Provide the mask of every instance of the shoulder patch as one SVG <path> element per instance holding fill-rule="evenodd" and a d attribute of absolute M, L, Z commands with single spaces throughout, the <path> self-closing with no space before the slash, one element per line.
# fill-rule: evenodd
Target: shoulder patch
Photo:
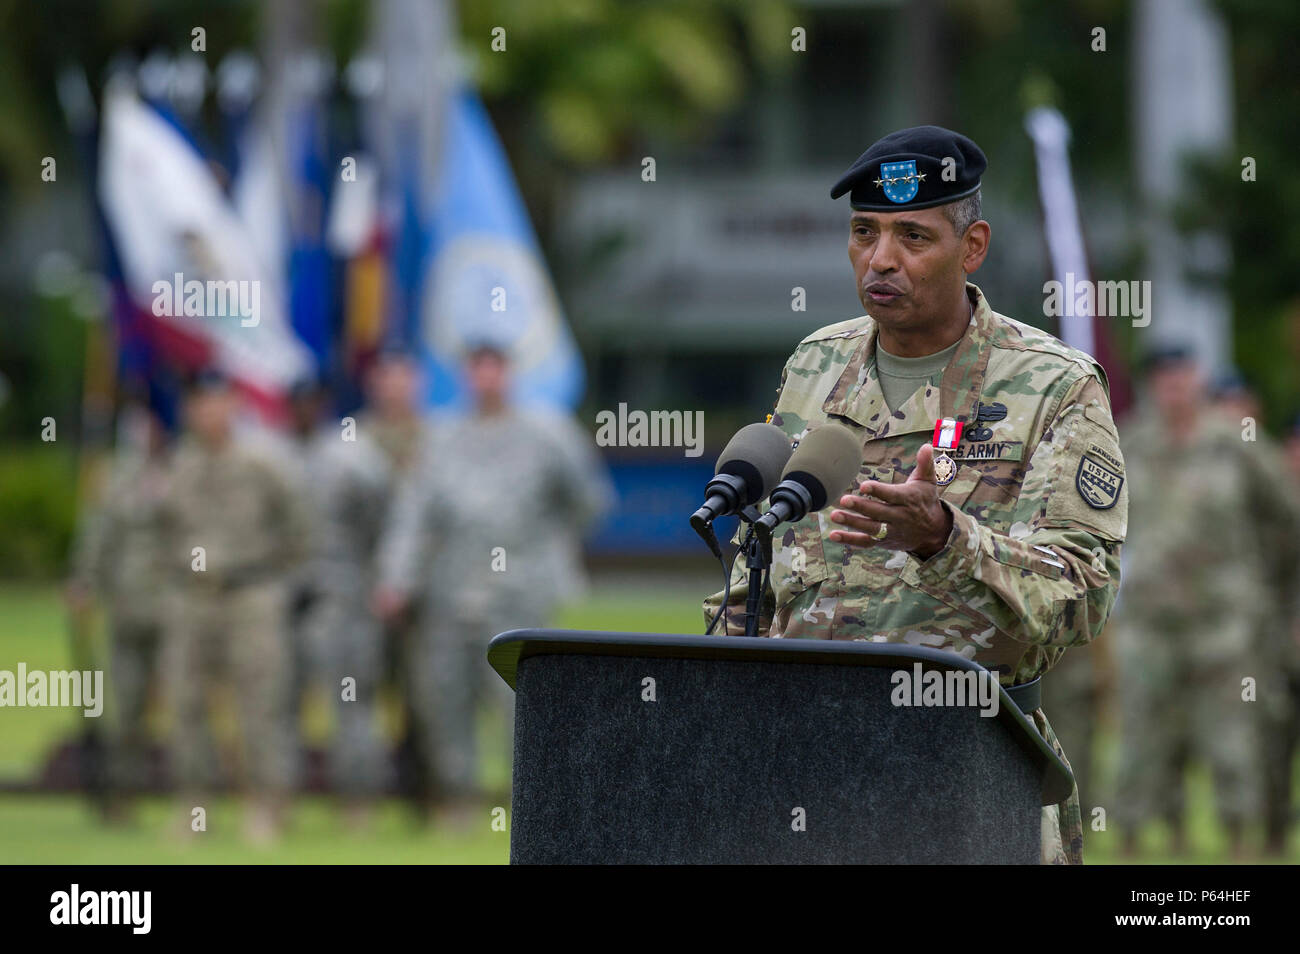
<path fill-rule="evenodd" d="M 1126 483 L 1125 465 L 1114 423 L 1104 403 L 1104 389 L 1096 375 L 1069 376 L 1082 384 L 1067 398 L 1069 402 L 1060 411 L 1052 427 L 1064 430 L 1064 442 L 1058 434 L 1056 445 L 1059 458 L 1052 469 L 1051 488 L 1043 510 L 1042 526 L 1082 528 L 1103 540 L 1122 543 L 1126 535 L 1129 489 Z"/>
<path fill-rule="evenodd" d="M 1108 466 L 1099 462 L 1089 454 L 1098 449 L 1094 443 L 1080 458 L 1075 480 L 1076 489 L 1085 502 L 1094 509 L 1105 510 L 1114 507 L 1119 498 L 1119 493 L 1125 478 Z M 1112 459 L 1109 454 L 1102 453 L 1106 459 Z"/>

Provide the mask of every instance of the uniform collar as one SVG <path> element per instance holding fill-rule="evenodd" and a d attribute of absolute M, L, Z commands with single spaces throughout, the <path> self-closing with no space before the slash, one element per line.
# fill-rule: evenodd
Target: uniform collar
<path fill-rule="evenodd" d="M 970 323 L 937 386 L 928 383 L 919 388 L 897 410 L 890 412 L 878 380 L 876 364 L 877 324 L 872 320 L 868 334 L 845 368 L 823 405 L 826 414 L 843 416 L 866 428 L 868 440 L 934 429 L 935 421 L 947 417 L 973 422 L 983 386 L 993 332 L 993 313 L 979 288 L 968 282 L 965 291 L 975 307 Z"/>

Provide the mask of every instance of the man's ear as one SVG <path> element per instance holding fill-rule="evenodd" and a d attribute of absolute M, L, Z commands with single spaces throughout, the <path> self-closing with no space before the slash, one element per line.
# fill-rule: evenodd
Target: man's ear
<path fill-rule="evenodd" d="M 987 254 L 991 237 L 991 227 L 987 221 L 978 220 L 968 228 L 962 240 L 963 248 L 963 257 L 962 264 L 963 270 L 967 275 L 972 274 L 980 268 Z"/>

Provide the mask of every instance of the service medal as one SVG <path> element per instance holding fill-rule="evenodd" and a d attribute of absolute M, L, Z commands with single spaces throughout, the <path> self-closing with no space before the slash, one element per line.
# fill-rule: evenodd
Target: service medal
<path fill-rule="evenodd" d="M 956 465 L 946 453 L 941 453 L 933 460 L 934 466 L 936 484 L 940 486 L 945 486 L 951 482 L 955 477 L 956 471 Z"/>
<path fill-rule="evenodd" d="M 936 421 L 932 445 L 937 453 L 933 460 L 935 475 L 935 481 L 938 486 L 945 486 L 952 482 L 956 475 L 957 466 L 945 451 L 955 450 L 961 438 L 963 422 L 950 418 L 944 418 Z"/>

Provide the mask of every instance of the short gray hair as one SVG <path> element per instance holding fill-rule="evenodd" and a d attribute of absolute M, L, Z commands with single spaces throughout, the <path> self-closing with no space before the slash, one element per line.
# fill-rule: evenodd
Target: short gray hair
<path fill-rule="evenodd" d="M 956 233 L 959 238 L 963 236 L 970 225 L 982 218 L 981 194 L 978 188 L 973 194 L 957 201 L 942 206 L 943 211 L 953 226 Z"/>

